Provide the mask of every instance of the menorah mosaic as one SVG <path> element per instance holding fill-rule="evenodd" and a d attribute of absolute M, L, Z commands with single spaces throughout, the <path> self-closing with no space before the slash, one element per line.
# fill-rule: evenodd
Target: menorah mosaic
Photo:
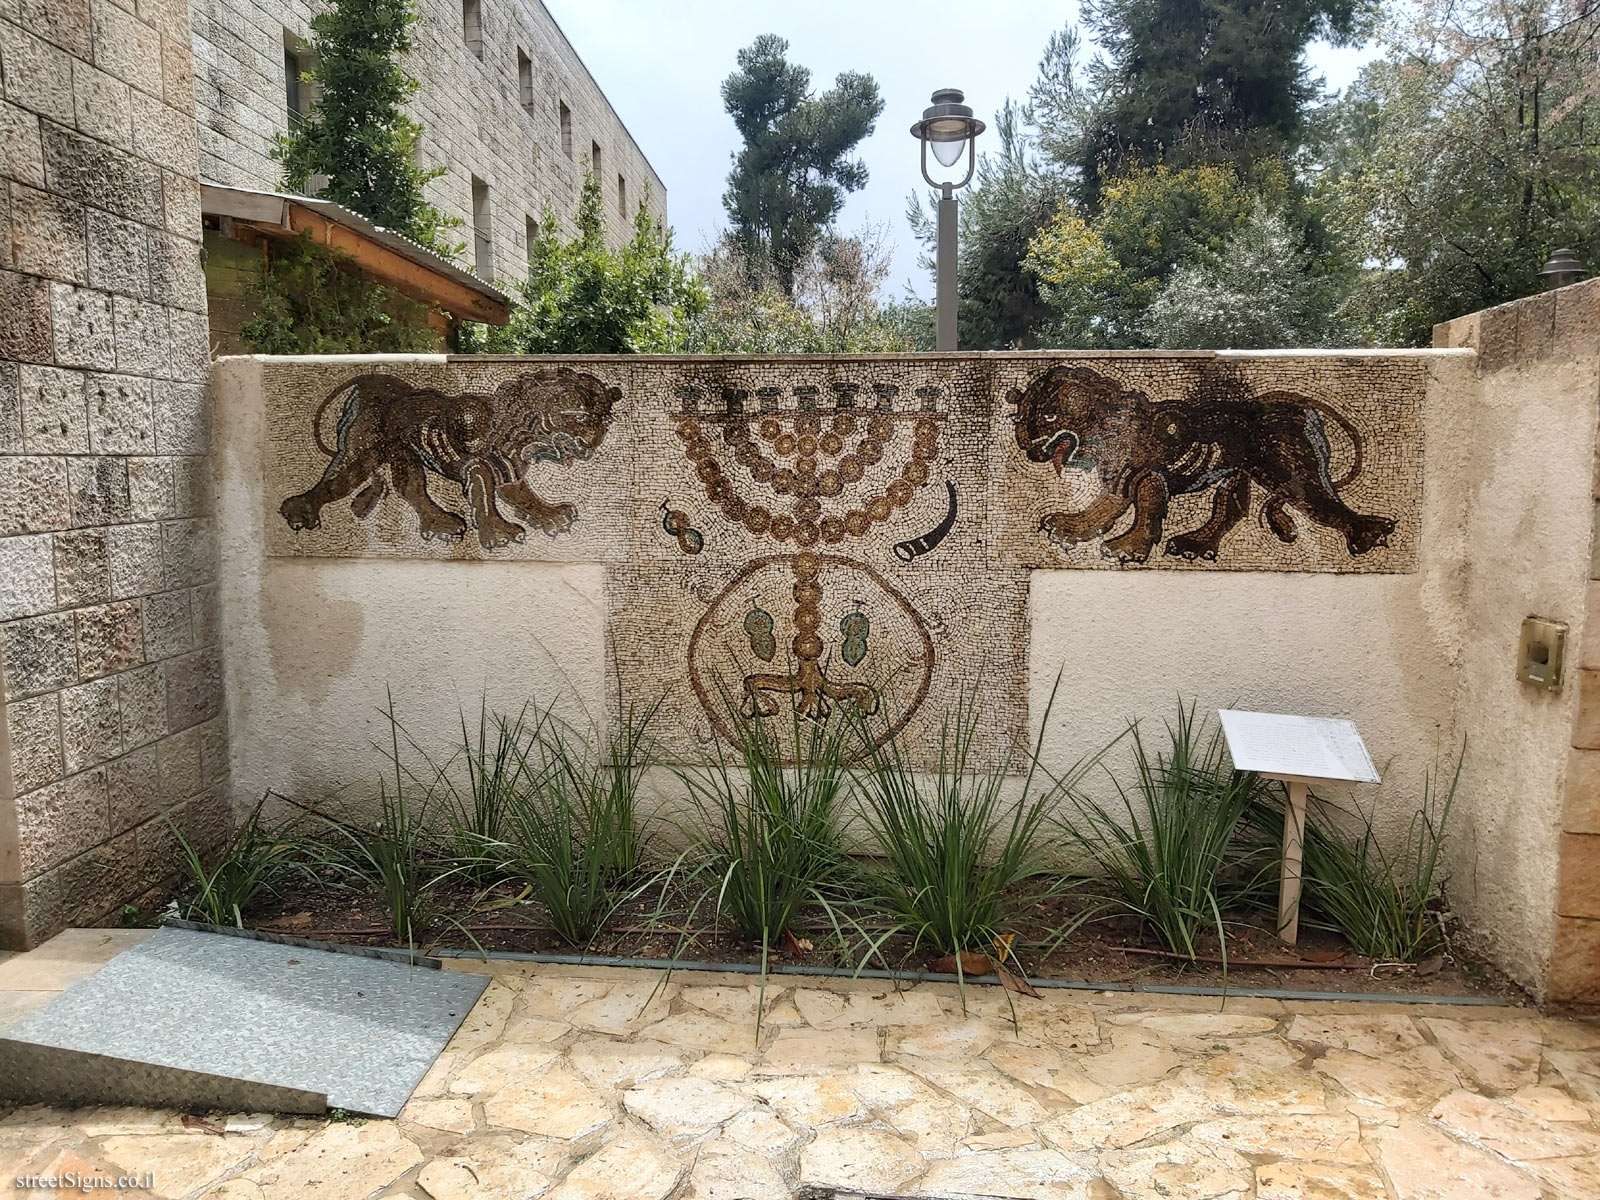
<path fill-rule="evenodd" d="M 915 753 L 935 748 L 939 721 L 917 719 L 963 698 L 993 715 L 983 734 L 994 752 L 1021 733 L 1026 717 L 1029 570 L 1043 568 L 1401 572 L 1415 569 L 1421 488 L 1423 366 L 1413 356 L 1298 357 L 1179 355 L 722 359 L 398 360 L 357 375 L 338 363 L 268 365 L 268 545 L 270 554 L 603 562 L 606 566 L 608 658 L 623 695 L 666 698 L 663 728 L 684 754 L 709 747 L 739 719 L 820 721 L 859 713 L 880 738 L 903 728 Z"/>

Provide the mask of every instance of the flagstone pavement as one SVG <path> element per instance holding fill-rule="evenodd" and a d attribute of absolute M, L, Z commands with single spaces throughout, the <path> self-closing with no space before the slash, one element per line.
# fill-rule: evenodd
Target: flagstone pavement
<path fill-rule="evenodd" d="M 964 1009 L 954 985 L 924 984 L 902 992 L 883 982 L 769 979 L 758 1038 L 758 988 L 748 977 L 461 962 L 494 979 L 397 1120 L 316 1120 L 247 1114 L 189 1117 L 163 1110 L 0 1108 L 0 1195 L 31 1194 L 13 1190 L 19 1174 L 154 1172 L 154 1189 L 116 1195 L 264 1200 L 358 1200 L 379 1195 L 435 1200 L 669 1200 L 779 1200 L 794 1195 L 851 1194 L 1116 1200 L 1593 1200 L 1600 1196 L 1600 1025 L 1543 1017 L 1529 1009 L 1198 998 L 1052 990 L 1038 1000 L 972 986 Z"/>

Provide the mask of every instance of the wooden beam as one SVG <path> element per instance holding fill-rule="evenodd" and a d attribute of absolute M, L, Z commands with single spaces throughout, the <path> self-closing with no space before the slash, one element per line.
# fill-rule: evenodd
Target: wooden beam
<path fill-rule="evenodd" d="M 310 209 L 290 202 L 288 209 L 288 228 L 238 220 L 235 224 L 281 240 L 307 231 L 315 241 L 347 255 L 363 273 L 422 303 L 439 306 L 457 318 L 497 325 L 509 324 L 509 305 L 496 301 L 451 278 L 415 262 L 349 228 L 336 223 Z"/>

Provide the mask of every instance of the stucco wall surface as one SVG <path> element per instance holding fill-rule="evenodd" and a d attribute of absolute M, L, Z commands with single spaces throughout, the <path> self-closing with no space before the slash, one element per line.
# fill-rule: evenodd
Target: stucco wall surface
<path fill-rule="evenodd" d="M 594 564 L 465 563 L 446 571 L 424 562 L 371 560 L 308 561 L 266 557 L 261 551 L 265 479 L 257 447 L 262 433 L 259 360 L 223 359 L 214 368 L 219 479 L 218 514 L 225 563 L 221 601 L 229 615 L 224 642 L 229 697 L 240 724 L 235 805 L 252 806 L 269 791 L 314 804 L 347 787 L 351 795 L 370 795 L 386 762 L 379 750 L 392 733 L 384 710 L 392 694 L 397 719 L 431 753 L 448 756 L 465 710 L 474 727 L 482 704 L 514 714 L 529 699 L 553 705 L 572 723 L 604 722 L 603 571 Z"/>
<path fill-rule="evenodd" d="M 1036 730 L 1060 674 L 1043 745 L 1047 762 L 1060 767 L 1107 744 L 1131 717 L 1157 732 L 1182 696 L 1206 712 L 1224 706 L 1353 718 L 1364 733 L 1385 782 L 1330 795 L 1370 814 L 1389 845 L 1398 845 L 1419 805 L 1427 772 L 1449 774 L 1464 740 L 1467 759 L 1450 835 L 1451 900 L 1477 941 L 1520 982 L 1538 991 L 1549 963 L 1559 814 L 1575 692 L 1539 693 L 1514 679 L 1519 622 L 1532 611 L 1581 624 L 1588 568 L 1596 393 L 1594 361 L 1549 363 L 1480 378 L 1474 352 L 1450 349 L 1370 358 L 1415 381 L 1416 407 L 1392 409 L 1418 455 L 1374 459 L 1372 485 L 1408 532 L 1401 558 L 1355 554 L 1303 521 L 1278 570 L 1259 570 L 1258 547 L 1274 545 L 1259 490 L 1216 561 L 1116 560 L 1057 545 L 1056 567 L 1021 570 L 1056 542 L 1006 489 L 1088 487 L 1017 455 L 1003 385 L 1042 378 L 1058 357 L 988 355 L 914 364 L 945 390 L 906 390 L 952 413 L 941 460 L 951 479 L 987 498 L 949 537 L 951 572 L 989 571 L 987 589 L 1019 600 L 1020 624 L 981 647 L 973 673 L 1018 670 L 1017 713 L 993 710 L 997 738 Z M 236 805 L 251 804 L 269 787 L 307 799 L 374 777 L 386 688 L 406 724 L 438 750 L 483 696 L 502 707 L 565 696 L 569 714 L 602 721 L 619 652 L 639 677 L 681 682 L 686 669 L 674 638 L 634 641 L 633 628 L 677 629 L 677 608 L 699 615 L 761 541 L 740 542 L 673 463 L 682 447 L 651 432 L 650 378 L 762 369 L 759 360 L 593 360 L 577 365 L 619 386 L 621 400 L 600 454 L 565 471 L 623 471 L 621 492 L 592 480 L 550 485 L 594 519 L 563 537 L 536 534 L 504 547 L 416 539 L 414 517 L 390 495 L 353 523 L 343 502 L 327 505 L 329 527 L 290 532 L 280 511 L 283 496 L 312 478 L 303 463 L 280 477 L 266 450 L 285 405 L 304 426 L 303 406 L 347 375 L 390 374 L 420 388 L 490 396 L 503 379 L 544 364 L 433 359 L 223 359 L 215 369 L 223 603 Z M 1351 355 L 1214 355 L 1232 375 L 1249 380 L 1303 368 L 1309 380 Z M 1116 355 L 1059 358 L 1108 378 L 1138 380 L 1161 367 Z M 918 606 L 934 612 L 939 592 L 909 583 L 935 556 L 881 572 Z M 689 555 L 660 526 L 673 505 L 706 535 L 706 550 Z M 835 551 L 890 558 L 891 529 Z M 1384 408 L 1361 409 L 1357 428 L 1380 447 Z M 1382 492 L 1394 470 L 1421 470 L 1417 492 Z M 1166 532 L 1191 531 L 1206 509 L 1196 502 Z M 960 640 L 959 623 L 934 621 L 937 647 Z M 931 499 L 906 510 L 918 528 L 943 507 Z M 988 467 L 971 466 L 969 443 L 996 447 Z M 924 711 L 927 716 L 955 701 L 948 679 Z M 700 433 L 679 418 L 678 438 L 697 456 Z M 815 363 L 780 363 L 779 377 L 801 379 Z M 432 496 L 450 507 L 452 489 L 430 472 Z M 536 468 L 534 482 L 579 478 Z M 1089 545 L 1111 547 L 1124 523 Z M 872 369 L 891 374 L 903 364 L 880 358 Z M 835 377 L 863 369 L 833 360 Z"/>
<path fill-rule="evenodd" d="M 1474 347 L 1478 356 L 1478 391 L 1469 443 L 1464 644 L 1458 683 L 1458 724 L 1469 739 L 1469 771 L 1462 787 L 1470 802 L 1472 838 L 1456 846 L 1456 907 L 1496 961 L 1541 992 L 1552 974 L 1564 797 L 1575 782 L 1592 793 L 1593 782 L 1570 781 L 1571 747 L 1582 743 L 1574 727 L 1586 705 L 1584 658 L 1593 537 L 1596 431 L 1600 421 L 1600 331 L 1594 318 L 1600 293 L 1592 282 L 1531 298 L 1455 321 L 1436 330 L 1436 345 Z M 1554 694 L 1517 681 L 1514 671 L 1521 621 L 1532 614 L 1568 623 L 1566 686 Z M 1570 965 L 1564 974 L 1585 979 L 1587 992 L 1600 995 L 1600 960 Z"/>

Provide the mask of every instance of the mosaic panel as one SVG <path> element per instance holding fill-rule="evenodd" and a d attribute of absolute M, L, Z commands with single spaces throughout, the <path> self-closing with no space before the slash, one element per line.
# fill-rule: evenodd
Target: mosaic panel
<path fill-rule="evenodd" d="M 608 655 L 621 693 L 636 700 L 666 696 L 662 732 L 684 756 L 730 734 L 735 711 L 764 719 L 866 712 L 883 732 L 904 727 L 913 749 L 933 750 L 941 714 L 966 694 L 997 715 L 983 749 L 994 754 L 1022 732 L 1026 717 L 1028 569 L 1096 567 L 1380 572 L 1414 570 L 1421 490 L 1423 365 L 1414 357 L 1235 357 L 1200 355 L 1004 356 L 962 358 L 427 360 L 270 365 L 267 369 L 267 527 L 269 554 L 600 561 L 607 564 Z"/>
<path fill-rule="evenodd" d="M 1424 365 L 1414 356 L 1130 356 L 997 362 L 992 384 L 996 408 L 991 483 L 1001 560 L 1026 566 L 1210 568 L 1277 571 L 1402 572 L 1414 570 L 1421 504 Z"/>
<path fill-rule="evenodd" d="M 264 388 L 272 400 L 266 411 L 267 552 L 272 555 L 569 561 L 625 561 L 628 551 L 627 504 L 634 464 L 623 397 L 630 370 L 616 359 L 554 365 L 473 361 L 367 359 L 363 362 L 271 363 L 264 369 Z"/>

